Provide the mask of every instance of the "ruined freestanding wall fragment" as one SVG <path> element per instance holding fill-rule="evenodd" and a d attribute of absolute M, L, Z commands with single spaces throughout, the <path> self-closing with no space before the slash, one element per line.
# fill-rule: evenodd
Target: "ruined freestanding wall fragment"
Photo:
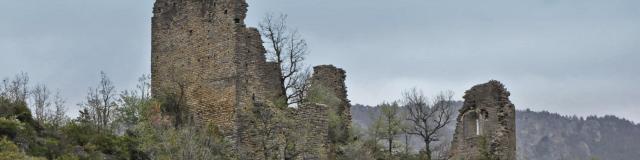
<path fill-rule="evenodd" d="M 344 122 L 349 122 L 346 124 L 351 124 L 351 114 L 350 107 L 351 109 L 350 101 L 347 97 L 347 92 L 345 82 L 346 76 L 346 72 L 342 69 L 336 67 L 332 65 L 321 65 L 313 67 L 314 72 L 311 78 L 311 87 L 318 87 L 326 89 L 332 93 L 339 101 L 337 105 L 337 111 L 339 115 L 345 117 Z"/>
<path fill-rule="evenodd" d="M 351 104 L 347 97 L 347 90 L 345 83 L 346 77 L 346 73 L 343 69 L 330 65 L 321 65 L 313 67 L 314 72 L 310 80 L 311 90 L 320 91 L 326 91 L 319 94 L 326 97 L 325 101 L 315 102 L 320 104 L 308 104 L 297 109 L 304 120 L 304 117 L 311 118 L 311 125 L 317 127 L 312 131 L 319 134 L 319 136 L 311 137 L 309 140 L 313 142 L 312 144 L 324 150 L 314 155 L 302 158 L 307 159 L 334 159 L 335 152 L 333 143 L 347 142 L 352 120 L 351 113 Z M 330 115 L 334 115 L 341 119 L 341 123 L 337 127 L 342 128 L 343 133 L 331 133 L 330 131 L 328 119 Z M 315 93 L 309 93 L 313 95 Z"/>
<path fill-rule="evenodd" d="M 509 100 L 510 93 L 506 89 L 500 82 L 493 80 L 488 83 L 477 85 L 465 92 L 463 107 L 459 111 L 459 115 L 457 119 L 457 124 L 450 152 L 450 160 L 456 160 L 498 159 L 501 160 L 516 160 L 516 154 L 515 112 L 515 107 Z"/>

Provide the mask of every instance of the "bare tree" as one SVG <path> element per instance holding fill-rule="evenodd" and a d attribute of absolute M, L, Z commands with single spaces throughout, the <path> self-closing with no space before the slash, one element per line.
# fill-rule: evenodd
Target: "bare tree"
<path fill-rule="evenodd" d="M 35 111 L 35 118 L 37 122 L 44 123 L 47 119 L 47 114 L 46 110 L 51 106 L 50 97 L 50 92 L 46 85 L 42 84 L 40 84 L 35 86 L 31 92 L 33 100 L 33 104 Z"/>
<path fill-rule="evenodd" d="M 15 102 L 20 101 L 26 102 L 29 92 L 28 84 L 29 80 L 28 74 L 23 72 L 21 73 L 16 75 L 14 79 L 12 80 L 8 79 L 4 79 L 2 85 L 2 92 L 0 92 L 0 96 L 7 98 Z"/>
<path fill-rule="evenodd" d="M 94 89 L 90 88 L 87 97 L 87 101 L 81 104 L 83 106 L 88 109 L 91 120 L 97 126 L 102 129 L 106 129 L 110 124 L 111 120 L 113 116 L 112 114 L 117 106 L 116 101 L 116 92 L 115 88 L 110 80 L 104 72 L 101 72 L 101 77 L 100 82 L 98 87 Z"/>
<path fill-rule="evenodd" d="M 67 110 L 65 105 L 66 101 L 60 94 L 59 90 L 55 95 L 53 101 L 54 110 L 50 112 L 48 117 L 50 117 L 49 123 L 51 124 L 54 129 L 56 129 L 64 124 L 67 118 L 65 114 L 66 114 L 66 110 Z"/>
<path fill-rule="evenodd" d="M 139 84 L 136 86 L 138 90 L 140 95 L 140 99 L 144 101 L 149 99 L 151 95 L 151 83 L 150 85 L 151 76 L 148 74 L 143 74 L 142 76 L 138 78 Z"/>
<path fill-rule="evenodd" d="M 272 14 L 267 14 L 259 25 L 261 33 L 268 45 L 267 50 L 267 60 L 274 62 L 279 66 L 282 74 L 280 80 L 286 100 L 288 104 L 296 104 L 301 102 L 306 90 L 304 89 L 308 89 L 306 81 L 309 77 L 308 68 L 303 63 L 308 52 L 308 45 L 305 39 L 301 36 L 297 30 L 287 28 L 287 15 L 283 14 L 276 16 Z"/>
<path fill-rule="evenodd" d="M 425 95 L 415 88 L 414 88 L 403 93 L 405 104 L 408 110 L 407 120 L 409 124 L 408 134 L 416 135 L 422 138 L 425 145 L 424 151 L 428 160 L 430 160 L 432 155 L 431 146 L 431 142 L 439 141 L 440 135 L 438 135 L 439 131 L 453 121 L 451 120 L 454 112 L 452 98 L 454 94 L 450 91 L 441 93 L 434 98 L 430 103 Z"/>
<path fill-rule="evenodd" d="M 300 104 L 304 102 L 305 102 L 305 97 L 307 96 L 311 86 L 309 81 L 311 76 L 311 72 L 309 68 L 308 68 L 301 72 L 290 79 L 292 81 L 291 84 L 291 94 L 287 96 L 288 98 L 288 104 Z"/>

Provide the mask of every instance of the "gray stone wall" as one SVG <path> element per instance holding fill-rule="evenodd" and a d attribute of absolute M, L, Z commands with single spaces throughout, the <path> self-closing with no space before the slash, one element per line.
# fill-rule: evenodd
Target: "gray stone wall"
<path fill-rule="evenodd" d="M 450 152 L 450 160 L 471 160 L 487 158 L 491 159 L 508 160 L 516 160 L 516 154 L 515 117 L 515 107 L 509 100 L 510 93 L 506 89 L 502 83 L 493 80 L 488 83 L 477 85 L 465 92 L 463 107 L 459 111 L 460 114 L 456 120 L 457 124 Z"/>

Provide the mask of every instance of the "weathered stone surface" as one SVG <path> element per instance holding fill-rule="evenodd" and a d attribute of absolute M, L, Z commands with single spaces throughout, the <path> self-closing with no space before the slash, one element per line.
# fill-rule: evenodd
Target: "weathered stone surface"
<path fill-rule="evenodd" d="M 156 0 L 154 7 L 154 15 L 152 19 L 152 51 L 151 55 L 152 91 L 155 98 L 172 97 L 183 101 L 189 113 L 197 124 L 213 124 L 219 126 L 227 136 L 233 140 L 240 153 L 254 153 L 256 143 L 250 141 L 252 135 L 248 131 L 252 125 L 245 120 L 242 115 L 251 111 L 254 104 L 259 103 L 265 106 L 276 106 L 272 104 L 281 97 L 284 89 L 279 79 L 281 75 L 280 69 L 277 64 L 265 60 L 265 49 L 258 30 L 254 28 L 247 28 L 244 23 L 248 5 L 244 0 Z M 314 67 L 315 72 L 312 79 L 312 85 L 321 85 L 333 91 L 340 100 L 339 111 L 346 118 L 345 122 L 350 124 L 351 120 L 349 102 L 344 81 L 346 77 L 344 70 L 328 65 Z M 325 149 L 329 145 L 328 134 L 328 108 L 322 104 L 309 104 L 300 107 L 292 112 L 294 118 L 300 122 L 310 122 L 312 132 L 317 134 L 311 137 L 312 145 Z M 325 157 L 326 152 L 320 152 L 304 156 L 311 158 Z M 257 156 L 252 159 L 262 159 Z"/>
<path fill-rule="evenodd" d="M 351 119 L 351 113 L 350 109 L 351 105 L 347 97 L 347 89 L 345 84 L 346 76 L 346 72 L 342 69 L 336 67 L 332 65 L 320 65 L 314 67 L 314 72 L 311 78 L 311 85 L 321 86 L 333 92 L 333 93 L 340 101 L 337 107 L 338 111 L 337 112 L 344 116 L 345 120 L 343 121 L 350 125 Z"/>
<path fill-rule="evenodd" d="M 516 160 L 515 106 L 509 100 L 510 93 L 506 89 L 500 82 L 493 80 L 487 83 L 478 85 L 473 87 L 465 93 L 463 106 L 459 111 L 459 115 L 457 119 L 457 124 L 450 152 L 450 160 L 473 160 L 487 158 L 491 159 L 510 160 Z"/>
<path fill-rule="evenodd" d="M 154 15 L 152 19 L 152 91 L 155 97 L 170 95 L 182 96 L 191 114 L 197 123 L 211 123 L 219 126 L 231 137 L 236 140 L 241 139 L 242 132 L 238 131 L 239 121 L 237 114 L 247 110 L 256 101 L 270 101 L 280 96 L 282 92 L 278 84 L 280 75 L 277 65 L 265 61 L 265 52 L 259 32 L 254 28 L 246 28 L 244 22 L 248 5 L 244 0 L 157 0 L 154 7 Z"/>
<path fill-rule="evenodd" d="M 291 108 L 295 120 L 299 122 L 297 126 L 300 128 L 305 128 L 307 136 L 303 137 L 306 138 L 298 144 L 298 145 L 314 149 L 309 152 L 303 154 L 297 158 L 303 160 L 309 160 L 326 159 L 327 153 L 329 146 L 330 142 L 329 137 L 329 125 L 328 120 L 329 106 L 321 104 L 308 104 L 295 108 Z"/>

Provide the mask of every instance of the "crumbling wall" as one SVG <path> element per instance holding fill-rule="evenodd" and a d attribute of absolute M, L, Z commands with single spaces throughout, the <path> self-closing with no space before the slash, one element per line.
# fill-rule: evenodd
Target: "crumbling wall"
<path fill-rule="evenodd" d="M 450 152 L 450 160 L 471 160 L 488 158 L 490 159 L 511 160 L 515 160 L 516 154 L 515 117 L 515 107 L 509 100 L 510 93 L 506 89 L 503 84 L 498 81 L 493 80 L 487 83 L 478 85 L 473 87 L 465 92 L 463 107 L 459 111 L 459 115 L 456 120 L 457 124 Z"/>
<path fill-rule="evenodd" d="M 304 129 L 301 134 L 304 139 L 298 142 L 302 148 L 312 148 L 312 150 L 309 150 L 298 157 L 298 159 L 312 160 L 321 159 L 326 159 L 326 157 L 330 141 L 329 138 L 329 130 L 328 115 L 329 107 L 325 105 L 321 104 L 308 104 L 296 108 L 292 108 L 293 115 L 294 119 L 298 122 L 296 127 Z"/>
<path fill-rule="evenodd" d="M 250 131 L 252 126 L 245 118 L 255 104 L 272 107 L 278 106 L 277 102 L 282 101 L 284 90 L 280 81 L 281 74 L 279 66 L 275 63 L 266 61 L 262 39 L 257 29 L 246 27 L 244 23 L 248 5 L 244 0 L 156 0 L 154 7 L 152 22 L 152 51 L 151 55 L 152 93 L 155 98 L 173 98 L 185 106 L 180 112 L 188 113 L 197 124 L 213 124 L 219 126 L 225 134 L 234 141 L 239 153 L 255 153 L 256 143 L 250 141 L 255 138 Z M 345 83 L 345 71 L 330 65 L 315 66 L 311 85 L 321 86 L 330 90 L 339 100 L 337 112 L 348 126 L 351 122 L 350 104 L 347 95 Z M 310 132 L 315 133 L 309 140 L 310 144 L 325 150 L 329 143 L 328 123 L 329 107 L 323 104 L 309 104 L 298 107 L 294 113 L 294 118 L 302 124 L 310 124 Z M 308 158 L 317 158 L 326 153 L 319 151 L 313 154 L 304 155 Z"/>
<path fill-rule="evenodd" d="M 344 122 L 350 125 L 352 119 L 350 110 L 351 106 L 350 101 L 347 97 L 347 89 L 345 84 L 346 76 L 346 72 L 342 69 L 336 67 L 332 65 L 321 65 L 313 67 L 314 72 L 311 78 L 311 86 L 318 86 L 327 89 L 333 93 L 340 101 L 337 107 L 337 111 L 339 115 L 345 117 Z"/>
<path fill-rule="evenodd" d="M 253 100 L 270 101 L 280 96 L 280 90 L 272 83 L 279 83 L 280 72 L 274 72 L 274 65 L 265 61 L 265 52 L 259 32 L 254 28 L 246 28 L 244 22 L 248 5 L 244 0 L 157 0 L 154 7 L 154 15 L 152 19 L 152 92 L 155 97 L 176 97 L 184 103 L 196 123 L 212 123 L 221 127 L 226 134 L 236 139 L 241 138 L 241 132 L 237 131 L 239 121 L 237 114 L 246 110 L 253 105 Z"/>

